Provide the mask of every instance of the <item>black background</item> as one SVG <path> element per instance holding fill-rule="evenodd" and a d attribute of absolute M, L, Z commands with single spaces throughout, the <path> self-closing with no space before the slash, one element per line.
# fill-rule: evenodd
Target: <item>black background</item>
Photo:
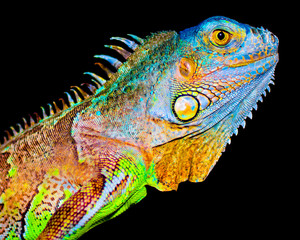
<path fill-rule="evenodd" d="M 298 139 L 296 96 L 292 93 L 298 80 L 296 62 L 291 56 L 297 56 L 298 27 L 292 25 L 298 21 L 293 10 L 299 6 L 281 2 L 277 7 L 275 2 L 222 2 L 208 1 L 203 5 L 201 1 L 119 3 L 111 2 L 88 4 L 56 5 L 52 4 L 3 6 L 1 10 L 1 30 L 0 101 L 0 131 L 3 131 L 34 112 L 40 111 L 40 107 L 59 98 L 73 85 L 78 85 L 86 80 L 82 73 L 86 71 L 95 71 L 93 55 L 107 52 L 102 45 L 111 43 L 109 38 L 113 36 L 125 36 L 128 32 L 143 37 L 152 32 L 163 30 L 181 30 L 196 25 L 208 17 L 222 15 L 256 27 L 264 26 L 280 38 L 280 62 L 276 70 L 275 86 L 271 86 L 271 91 L 258 106 L 258 111 L 253 111 L 253 120 L 246 120 L 246 129 L 239 128 L 239 135 L 232 137 L 232 142 L 204 183 L 182 183 L 177 191 L 163 193 L 149 187 L 147 197 L 118 217 L 91 230 L 81 239 L 99 239 L 105 236 L 114 239 L 127 237 L 138 239 L 149 237 L 168 238 L 183 236 L 187 238 L 222 237 L 269 237 L 279 236 L 286 237 L 294 228 L 292 219 L 297 220 L 293 203 L 297 187 L 292 189 L 295 175 L 290 174 L 299 158 L 296 154 Z"/>

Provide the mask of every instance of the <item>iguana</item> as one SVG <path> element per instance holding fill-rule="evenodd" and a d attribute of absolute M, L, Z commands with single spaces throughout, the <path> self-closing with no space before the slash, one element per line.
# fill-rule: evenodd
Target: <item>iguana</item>
<path fill-rule="evenodd" d="M 101 59 L 98 64 L 106 71 L 109 79 L 90 72 L 85 72 L 93 79 L 84 87 L 74 87 L 57 103 L 50 104 L 47 111 L 43 107 L 41 113 L 29 118 L 6 132 L 5 140 L 0 148 L 0 239 L 76 239 L 93 227 L 117 216 L 146 196 L 146 184 L 162 191 L 176 190 L 179 183 L 185 181 L 200 182 L 205 179 L 219 158 L 230 138 L 251 114 L 261 96 L 273 81 L 275 67 L 278 61 L 278 38 L 267 30 L 239 23 L 226 17 L 212 17 L 191 28 L 186 29 L 178 33 L 174 31 L 164 31 L 153 34 L 143 39 L 133 35 L 111 38 L 121 42 L 119 46 L 111 45 L 107 46 L 120 54 L 120 59 L 104 55 L 95 55 Z"/>

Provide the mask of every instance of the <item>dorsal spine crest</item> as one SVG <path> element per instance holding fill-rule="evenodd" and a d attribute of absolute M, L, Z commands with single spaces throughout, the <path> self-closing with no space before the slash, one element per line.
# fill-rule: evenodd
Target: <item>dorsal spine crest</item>
<path fill-rule="evenodd" d="M 77 86 L 71 86 L 69 92 L 65 92 L 66 98 L 68 99 L 60 98 L 57 100 L 61 102 L 61 108 L 58 106 L 56 101 L 47 104 L 49 114 L 47 114 L 45 108 L 41 106 L 41 114 L 34 112 L 35 121 L 31 115 L 29 115 L 29 121 L 22 117 L 23 126 L 19 123 L 16 124 L 18 131 L 16 130 L 14 126 L 10 126 L 9 129 L 4 131 L 4 136 L 2 140 L 2 145 L 1 147 L 5 145 L 11 140 L 23 133 L 28 129 L 50 117 L 54 116 L 77 105 L 81 103 L 85 100 L 97 93 L 103 90 L 102 86 L 108 81 L 96 74 L 91 72 L 85 72 L 84 74 L 93 77 L 89 80 L 93 83 L 82 83 L 81 87 Z M 133 51 L 136 50 L 139 45 L 144 43 L 143 39 L 131 34 L 128 34 L 133 40 L 121 37 L 113 37 L 109 39 L 116 40 L 124 43 L 127 47 Z M 95 55 L 95 58 L 99 58 L 104 60 L 117 70 L 124 64 L 121 61 L 113 57 L 106 55 Z M 119 46 L 113 45 L 104 45 L 107 47 L 115 51 L 122 56 L 126 61 L 132 54 L 132 53 Z M 115 73 L 113 72 L 107 67 L 103 64 L 98 62 L 96 64 L 100 66 L 107 74 L 110 80 Z M 87 89 L 92 93 L 90 94 L 81 88 L 82 87 Z M 71 96 L 71 91 L 74 96 Z"/>

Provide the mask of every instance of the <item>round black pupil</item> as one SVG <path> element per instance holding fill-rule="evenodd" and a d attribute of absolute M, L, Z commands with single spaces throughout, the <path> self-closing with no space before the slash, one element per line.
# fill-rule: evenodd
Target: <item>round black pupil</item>
<path fill-rule="evenodd" d="M 225 37 L 225 36 L 224 32 L 220 31 L 217 36 L 219 40 L 223 40 Z"/>

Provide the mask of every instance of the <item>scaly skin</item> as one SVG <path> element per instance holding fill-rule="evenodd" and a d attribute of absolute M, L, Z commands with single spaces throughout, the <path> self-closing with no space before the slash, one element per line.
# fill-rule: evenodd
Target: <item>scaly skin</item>
<path fill-rule="evenodd" d="M 132 204 L 139 202 L 146 194 L 145 185 L 150 185 L 162 191 L 176 190 L 179 183 L 188 180 L 194 182 L 203 181 L 217 161 L 232 135 L 256 106 L 256 103 L 271 81 L 278 58 L 278 39 L 267 30 L 254 28 L 224 17 L 214 17 L 206 20 L 197 26 L 178 33 L 172 31 L 156 33 L 144 39 L 139 47 L 131 40 L 119 39 L 136 50 L 132 55 L 121 47 L 109 46 L 128 59 L 123 65 L 117 60 L 102 55 L 96 56 L 105 59 L 119 70 L 115 73 L 109 73 L 110 79 L 92 95 L 77 103 L 69 97 L 69 108 L 64 102 L 64 109 L 45 117 L 37 123 L 26 124 L 25 129 L 11 135 L 0 148 L 0 239 L 76 239 L 93 227 L 116 216 L 124 211 Z M 94 77 L 101 85 L 106 81 L 95 74 L 87 73 Z"/>

